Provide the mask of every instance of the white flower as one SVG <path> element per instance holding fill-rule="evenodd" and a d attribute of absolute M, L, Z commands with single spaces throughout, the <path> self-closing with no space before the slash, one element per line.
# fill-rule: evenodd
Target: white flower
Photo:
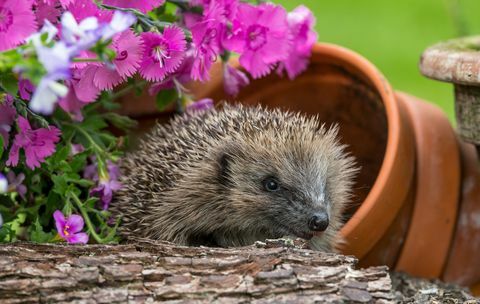
<path fill-rule="evenodd" d="M 6 193 L 8 188 L 8 183 L 7 179 L 4 175 L 0 173 L 0 193 Z"/>
<path fill-rule="evenodd" d="M 113 15 L 112 19 L 109 24 L 102 28 L 102 39 L 107 40 L 112 38 L 116 34 L 124 31 L 134 24 L 136 20 L 135 16 L 129 13 L 125 13 L 120 11 L 115 11 Z"/>
<path fill-rule="evenodd" d="M 29 104 L 30 108 L 34 111 L 38 113 L 47 114 L 51 114 L 53 111 L 56 103 L 59 98 L 64 97 L 68 94 L 68 88 L 64 85 L 55 81 L 56 80 L 48 77 L 44 77 L 41 81 L 36 89 L 32 98 Z"/>

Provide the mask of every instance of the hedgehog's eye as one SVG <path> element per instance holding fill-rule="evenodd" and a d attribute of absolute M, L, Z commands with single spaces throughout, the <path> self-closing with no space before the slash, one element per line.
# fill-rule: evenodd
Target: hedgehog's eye
<path fill-rule="evenodd" d="M 278 181 L 275 178 L 271 177 L 267 177 L 263 182 L 264 189 L 267 191 L 274 192 L 279 190 L 280 188 Z"/>

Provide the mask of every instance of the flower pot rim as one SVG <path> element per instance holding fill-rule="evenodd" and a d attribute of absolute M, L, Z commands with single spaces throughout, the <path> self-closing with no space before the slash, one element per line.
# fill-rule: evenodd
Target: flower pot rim
<path fill-rule="evenodd" d="M 346 243 L 340 246 L 342 253 L 352 254 L 361 259 L 373 248 L 393 222 L 403 204 L 413 177 L 413 164 L 414 158 L 413 149 L 401 149 L 401 144 L 412 140 L 410 126 L 404 126 L 405 121 L 401 116 L 399 107 L 392 89 L 389 83 L 373 64 L 357 53 L 336 45 L 327 43 L 318 43 L 313 46 L 313 56 L 320 58 L 324 56 L 331 57 L 338 61 L 344 62 L 348 66 L 354 67 L 370 82 L 381 98 L 384 106 L 388 126 L 386 147 L 384 157 L 377 177 L 370 191 L 362 204 L 342 228 L 340 232 Z M 394 197 L 387 199 L 389 190 L 397 180 L 406 181 L 404 197 Z M 402 158 L 412 162 L 405 164 L 399 163 Z"/>

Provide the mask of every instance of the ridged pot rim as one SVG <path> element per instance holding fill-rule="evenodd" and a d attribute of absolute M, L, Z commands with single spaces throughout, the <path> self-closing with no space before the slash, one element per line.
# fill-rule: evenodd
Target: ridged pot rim
<path fill-rule="evenodd" d="M 411 129 L 410 125 L 405 125 L 406 121 L 397 102 L 393 91 L 389 83 L 373 64 L 357 53 L 336 45 L 325 43 L 318 43 L 313 46 L 312 61 L 322 60 L 327 56 L 335 59 L 354 69 L 369 81 L 380 97 L 384 105 L 388 128 L 387 135 L 387 140 L 384 157 L 377 177 L 369 193 L 358 209 L 339 231 L 345 242 L 339 246 L 341 251 L 346 254 L 351 254 L 360 259 L 364 257 L 384 235 L 401 209 L 410 186 L 413 175 L 414 154 L 413 147 L 406 147 L 405 152 L 401 147 L 402 142 L 408 139 Z M 398 187 L 405 187 L 405 196 L 388 198 L 386 196 L 390 195 L 389 190 L 395 182 Z M 406 159 L 412 162 L 405 164 L 400 164 L 401 159 Z M 404 171 L 399 174 L 395 174 L 396 170 Z M 394 181 L 399 178 L 402 180 Z"/>

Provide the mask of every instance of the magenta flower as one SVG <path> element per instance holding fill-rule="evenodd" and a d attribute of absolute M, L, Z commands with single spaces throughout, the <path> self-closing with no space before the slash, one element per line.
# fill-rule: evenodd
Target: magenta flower
<path fill-rule="evenodd" d="M 156 7 L 163 5 L 165 2 L 165 0 L 111 0 L 104 0 L 103 3 L 109 5 L 124 8 L 130 8 L 137 9 L 144 13 L 146 13 Z"/>
<path fill-rule="evenodd" d="M 113 39 L 111 47 L 117 54 L 116 58 L 113 61 L 114 69 L 103 65 L 96 68 L 94 79 L 95 86 L 101 90 L 110 89 L 122 82 L 128 77 L 133 75 L 137 71 L 143 52 L 143 44 L 141 38 L 135 35 L 132 30 L 128 30 L 116 35 Z"/>
<path fill-rule="evenodd" d="M 209 72 L 212 65 L 215 62 L 220 51 L 220 25 L 215 22 L 210 22 L 206 21 L 197 24 L 191 28 L 194 52 L 195 50 L 193 66 L 191 72 L 192 79 L 201 81 L 205 81 L 209 80 Z"/>
<path fill-rule="evenodd" d="M 72 80 L 66 81 L 67 87 L 68 87 L 68 91 L 67 95 L 63 98 L 59 100 L 59 106 L 66 112 L 70 114 L 73 120 L 78 121 L 83 121 L 83 116 L 81 110 L 84 107 L 88 104 L 88 102 L 84 102 L 79 99 L 76 94 L 76 86 L 75 86 L 78 82 L 80 78 L 75 78 L 75 74 L 79 72 L 74 70 L 74 77 Z"/>
<path fill-rule="evenodd" d="M 112 11 L 99 9 L 97 5 L 91 0 L 76 0 L 68 5 L 68 11 L 70 11 L 78 23 L 89 17 L 96 17 L 99 22 L 109 22 L 112 17 Z"/>
<path fill-rule="evenodd" d="M 224 45 L 229 49 L 240 53 L 240 63 L 254 78 L 258 78 L 268 74 L 276 63 L 287 58 L 289 49 L 288 28 L 286 11 L 280 5 L 266 4 L 262 4 L 257 7 L 249 4 L 239 4 L 238 11 L 236 17 L 233 22 L 233 27 L 230 33 L 227 33 L 224 38 Z"/>
<path fill-rule="evenodd" d="M 84 226 L 84 222 L 83 218 L 79 215 L 73 214 L 66 218 L 60 210 L 56 210 L 53 215 L 55 222 L 56 228 L 59 235 L 69 243 L 74 244 L 78 243 L 82 244 L 86 244 L 89 238 L 87 234 L 83 232 L 81 232 Z"/>
<path fill-rule="evenodd" d="M 16 111 L 13 105 L 13 101 L 12 97 L 8 95 L 0 105 L 0 134 L 3 138 L 4 146 L 6 148 L 9 142 L 9 135 L 11 128 L 16 116 Z"/>
<path fill-rule="evenodd" d="M 59 23 L 58 22 L 58 20 L 60 15 L 60 11 L 57 7 L 57 5 L 58 1 L 54 1 L 53 4 L 49 4 L 42 1 L 37 1 L 34 5 L 34 10 L 38 25 L 41 27 L 44 25 L 45 20 L 47 20 L 53 24 Z"/>
<path fill-rule="evenodd" d="M 299 74 L 307 68 L 307 67 L 313 44 L 317 41 L 317 34 L 314 30 L 315 22 L 315 18 L 311 11 L 305 6 L 301 5 L 288 14 L 289 34 L 293 42 L 290 47 L 287 59 L 280 63 L 278 71 L 280 73 L 285 69 L 290 79 L 294 78 Z"/>
<path fill-rule="evenodd" d="M 51 155 L 55 152 L 55 143 L 59 141 L 60 130 L 53 126 L 50 126 L 49 129 L 41 128 L 34 130 L 31 127 L 27 119 L 21 116 L 18 119 L 18 124 L 20 131 L 15 137 L 13 144 L 10 150 L 9 157 L 6 163 L 9 166 L 17 166 L 19 161 L 19 153 L 21 148 L 24 149 L 26 158 L 26 165 L 32 170 L 40 166 L 41 163 L 45 161 L 45 158 Z"/>
<path fill-rule="evenodd" d="M 223 67 L 223 73 L 224 89 L 226 93 L 232 96 L 236 96 L 239 92 L 240 88 L 241 88 L 249 84 L 249 78 L 241 71 L 232 67 L 228 64 L 226 62 Z"/>
<path fill-rule="evenodd" d="M 20 78 L 19 81 L 19 93 L 20 97 L 24 100 L 30 100 L 32 93 L 35 89 L 35 87 L 28 79 Z"/>
<path fill-rule="evenodd" d="M 23 42 L 25 39 L 36 31 L 37 27 L 35 16 L 32 10 L 32 1 L 4 0 L 0 0 L 0 51 L 6 50 L 14 47 Z"/>
<path fill-rule="evenodd" d="M 169 73 L 173 73 L 180 65 L 184 59 L 186 46 L 185 36 L 182 30 L 176 27 L 166 27 L 163 33 L 157 33 L 149 32 L 141 34 L 144 44 L 144 53 L 143 58 L 140 64 L 139 73 L 146 79 L 150 81 L 159 81 L 164 79 Z"/>
<path fill-rule="evenodd" d="M 8 190 L 13 192 L 17 192 L 25 201 L 25 195 L 27 191 L 27 187 L 23 184 L 24 178 L 25 180 L 25 174 L 20 172 L 17 176 L 13 171 L 9 171 L 7 174 L 7 178 L 9 185 Z"/>
<path fill-rule="evenodd" d="M 205 98 L 191 103 L 187 105 L 186 110 L 189 111 L 204 111 L 213 108 L 214 104 L 212 99 L 208 98 Z"/>

